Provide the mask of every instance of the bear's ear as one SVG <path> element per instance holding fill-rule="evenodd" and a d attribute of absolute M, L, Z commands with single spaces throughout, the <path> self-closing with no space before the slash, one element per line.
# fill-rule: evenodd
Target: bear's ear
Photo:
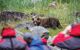
<path fill-rule="evenodd" d="M 31 19 L 34 21 L 34 18 Z"/>
<path fill-rule="evenodd" d="M 40 20 L 39 16 L 37 19 L 38 20 Z"/>

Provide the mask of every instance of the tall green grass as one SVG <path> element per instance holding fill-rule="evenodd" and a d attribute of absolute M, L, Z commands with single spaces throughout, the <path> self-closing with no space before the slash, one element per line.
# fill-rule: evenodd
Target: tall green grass
<path fill-rule="evenodd" d="M 34 2 L 31 1 L 33 0 L 0 0 L 0 11 L 8 10 L 9 11 L 14 11 L 23 12 L 27 14 L 28 13 L 34 12 L 38 14 L 43 14 L 47 16 L 55 17 L 59 19 L 62 26 L 64 27 L 69 24 L 73 22 L 75 19 L 74 13 L 78 11 L 80 11 L 80 0 L 45 0 L 39 1 L 34 3 Z M 60 31 L 64 29 L 60 29 L 54 30 L 49 28 L 49 32 L 50 30 L 51 35 L 55 35 L 56 34 Z M 47 6 L 52 2 L 55 1 L 57 4 L 56 8 L 51 8 Z M 25 29 L 21 30 L 24 32 L 23 30 Z M 2 27 L 1 25 L 0 27 Z"/>

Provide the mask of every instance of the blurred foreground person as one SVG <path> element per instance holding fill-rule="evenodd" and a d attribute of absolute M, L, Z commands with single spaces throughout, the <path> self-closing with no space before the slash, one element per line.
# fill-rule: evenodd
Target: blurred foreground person
<path fill-rule="evenodd" d="M 21 38 L 20 37 L 16 38 L 16 33 L 14 29 L 15 28 L 10 27 L 12 26 L 6 25 L 2 30 L 1 34 L 2 38 L 0 40 L 0 50 L 25 50 L 26 46 L 26 45 L 25 41 Z"/>
<path fill-rule="evenodd" d="M 31 28 L 30 27 L 30 31 L 34 34 L 32 35 L 39 35 L 39 37 L 41 37 L 42 42 L 47 45 L 47 41 L 49 37 L 49 31 L 45 28 L 41 26 L 35 26 Z"/>
<path fill-rule="evenodd" d="M 23 37 L 26 42 L 27 42 L 29 50 L 50 50 L 50 48 L 43 44 L 40 37 L 38 35 L 32 36 L 31 33 L 25 33 Z"/>
<path fill-rule="evenodd" d="M 53 43 L 53 45 L 57 46 L 64 49 L 71 50 L 80 50 L 80 21 L 78 21 L 68 26 L 61 32 L 57 35 L 56 36 L 52 43 Z"/>

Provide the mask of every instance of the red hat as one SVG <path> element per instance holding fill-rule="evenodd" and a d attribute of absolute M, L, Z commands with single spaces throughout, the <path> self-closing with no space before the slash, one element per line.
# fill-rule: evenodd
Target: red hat
<path fill-rule="evenodd" d="M 43 44 L 47 44 L 47 39 L 43 38 L 42 39 Z"/>
<path fill-rule="evenodd" d="M 74 26 L 73 25 L 72 29 L 71 29 L 69 34 L 73 36 L 80 36 L 80 24 L 78 24 Z"/>
<path fill-rule="evenodd" d="M 3 28 L 1 35 L 3 37 L 12 37 L 16 35 L 16 33 L 14 29 L 9 27 L 5 28 Z"/>

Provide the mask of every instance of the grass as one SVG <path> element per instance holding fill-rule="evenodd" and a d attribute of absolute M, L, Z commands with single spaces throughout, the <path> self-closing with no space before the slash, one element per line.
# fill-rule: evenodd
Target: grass
<path fill-rule="evenodd" d="M 15 10 L 20 12 L 24 12 L 26 15 L 28 12 L 29 14 L 33 12 L 37 13 L 37 14 L 44 14 L 45 16 L 51 16 L 51 17 L 55 17 L 59 19 L 60 22 L 63 27 L 63 29 L 56 29 L 56 30 L 54 30 L 50 28 L 48 29 L 50 31 L 50 34 L 52 36 L 56 35 L 58 32 L 62 31 L 66 26 L 67 25 L 71 23 L 74 21 L 74 18 L 75 16 L 73 16 L 73 14 L 75 11 L 80 11 L 80 3 L 79 2 L 74 2 L 77 1 L 77 0 L 70 0 L 70 3 L 66 3 L 66 2 L 65 3 L 57 2 L 57 5 L 56 8 L 50 8 L 50 7 L 48 7 L 48 4 L 54 0 L 46 0 L 45 1 L 43 0 L 43 2 L 37 2 L 37 3 L 35 3 L 35 5 L 34 5 L 31 3 L 31 0 L 27 0 L 27 1 L 25 0 L 21 2 L 20 0 L 17 0 L 17 2 L 14 1 L 14 0 L 11 0 L 10 3 L 8 4 L 9 7 L 8 7 L 10 10 L 13 10 L 13 11 Z M 27 31 L 30 31 L 22 28 L 22 29 L 18 29 L 23 32 L 23 33 Z M 21 23 L 22 21 L 18 21 L 14 23 L 17 24 Z M 0 25 L 0 30 L 4 26 Z M 29 21 L 29 20 L 31 20 L 31 18 L 26 19 Z M 22 4 L 24 2 L 24 4 Z M 26 21 L 25 19 L 24 21 Z M 55 0 L 58 1 L 58 0 Z M 17 4 L 15 5 L 15 4 Z M 60 0 L 59 1 L 60 1 Z M 79 1 L 79 0 L 78 0 Z M 7 1 L 8 2 L 8 1 Z M 19 1 L 19 2 L 18 1 Z M 26 2 L 25 2 L 26 1 Z M 6 4 L 7 5 L 7 4 Z M 35 7 L 35 8 L 34 8 Z M 14 25 L 14 24 L 13 24 Z"/>
<path fill-rule="evenodd" d="M 51 28 L 50 28 L 48 29 L 51 36 L 53 36 L 57 34 L 64 29 L 57 29 L 55 30 Z"/>

